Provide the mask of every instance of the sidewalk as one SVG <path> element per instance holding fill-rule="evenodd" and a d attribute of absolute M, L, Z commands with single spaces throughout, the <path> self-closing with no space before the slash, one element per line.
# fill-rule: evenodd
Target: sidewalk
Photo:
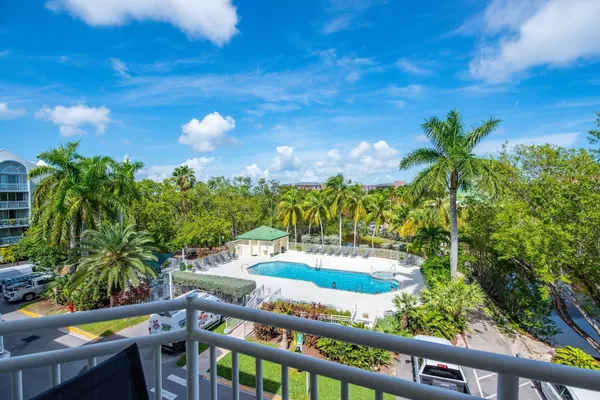
<path fill-rule="evenodd" d="M 199 354 L 199 374 L 202 375 L 209 371 L 210 367 L 210 350 L 208 349 Z M 244 340 L 244 324 L 242 324 L 235 328 L 228 336 Z M 227 349 L 217 348 L 217 362 L 231 352 Z"/>

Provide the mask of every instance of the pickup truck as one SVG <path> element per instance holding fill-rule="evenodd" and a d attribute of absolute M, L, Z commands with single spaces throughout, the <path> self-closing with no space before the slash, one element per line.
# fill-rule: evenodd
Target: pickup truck
<path fill-rule="evenodd" d="M 413 373 L 413 377 L 416 382 L 445 389 L 467 394 L 471 394 L 462 367 L 458 365 L 432 360 L 421 358 L 413 357 L 412 358 Z M 430 336 L 418 335 L 414 337 L 416 339 L 438 344 L 448 345 L 452 346 L 451 342 L 446 339 Z"/>

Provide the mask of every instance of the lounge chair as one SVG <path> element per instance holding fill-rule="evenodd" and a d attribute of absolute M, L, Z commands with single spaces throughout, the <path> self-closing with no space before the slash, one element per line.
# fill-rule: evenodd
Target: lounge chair
<path fill-rule="evenodd" d="M 345 257 L 348 256 L 348 250 L 344 247 L 342 247 L 341 250 L 341 256 Z"/>
<path fill-rule="evenodd" d="M 226 262 L 228 262 L 232 260 L 232 258 L 230 257 L 228 252 L 227 251 L 223 251 L 220 253 L 222 257 L 223 257 Z"/>
<path fill-rule="evenodd" d="M 210 267 L 213 268 L 217 267 L 218 265 L 218 261 L 215 256 L 216 255 L 209 255 L 208 258 L 210 263 Z"/>
<path fill-rule="evenodd" d="M 320 246 L 320 247 L 317 253 L 318 254 L 322 255 L 325 254 L 325 248 L 324 246 Z"/>
<path fill-rule="evenodd" d="M 229 249 L 227 252 L 231 259 L 234 260 L 238 258 L 236 254 L 232 254 L 234 253 Z"/>
<path fill-rule="evenodd" d="M 332 256 L 334 255 L 334 249 L 332 246 L 327 253 L 327 255 Z"/>
<path fill-rule="evenodd" d="M 365 253 L 362 256 L 363 259 L 365 259 L 369 258 L 369 249 L 366 249 Z"/>
<path fill-rule="evenodd" d="M 358 248 L 354 248 L 351 253 L 350 255 L 352 258 L 356 258 L 358 254 Z"/>
<path fill-rule="evenodd" d="M 202 270 L 208 270 L 210 268 L 211 264 L 209 261 L 209 257 L 204 257 L 202 260 Z"/>
<path fill-rule="evenodd" d="M 306 246 L 305 251 L 304 249 L 305 253 L 309 254 L 312 253 L 312 246 Z"/>
<path fill-rule="evenodd" d="M 336 256 L 340 256 L 341 254 L 341 250 L 340 248 L 336 248 L 334 252 L 335 257 Z"/>
<path fill-rule="evenodd" d="M 222 252 L 221 252 L 217 254 L 217 258 L 219 259 L 221 264 L 227 263 L 228 261 L 224 256 Z"/>

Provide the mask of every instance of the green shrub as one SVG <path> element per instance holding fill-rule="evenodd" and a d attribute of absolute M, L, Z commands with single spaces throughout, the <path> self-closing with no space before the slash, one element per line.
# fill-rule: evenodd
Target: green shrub
<path fill-rule="evenodd" d="M 249 295 L 256 287 L 256 282 L 249 280 L 221 276 L 196 274 L 188 272 L 177 271 L 173 273 L 173 284 L 177 287 L 178 291 L 183 293 L 195 289 L 210 293 L 218 297 L 227 302 L 234 303 L 242 303 L 244 295 Z"/>
<path fill-rule="evenodd" d="M 565 346 L 556 350 L 556 352 L 552 359 L 553 363 L 576 367 L 595 370 L 600 370 L 600 363 L 596 361 L 593 357 L 581 350 L 581 349 L 569 346 Z"/>
<path fill-rule="evenodd" d="M 421 272 L 426 283 L 428 287 L 431 287 L 435 281 L 444 282 L 450 281 L 450 264 L 448 256 L 444 257 L 438 257 L 434 256 L 426 259 L 421 266 Z"/>
<path fill-rule="evenodd" d="M 326 338 L 320 338 L 317 343 L 317 347 L 320 353 L 329 360 L 357 368 L 377 370 L 382 366 L 387 365 L 391 362 L 391 356 L 389 352 L 380 349 L 353 344 L 343 341 Z M 359 329 L 366 329 L 365 324 L 353 324 L 352 327 Z"/>

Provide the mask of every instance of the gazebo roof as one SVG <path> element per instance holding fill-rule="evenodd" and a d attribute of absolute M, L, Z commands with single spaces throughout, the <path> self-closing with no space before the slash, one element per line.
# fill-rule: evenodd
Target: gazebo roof
<path fill-rule="evenodd" d="M 235 239 L 255 240 L 268 241 L 272 241 L 284 237 L 289 236 L 289 232 L 282 231 L 271 227 L 265 226 L 261 226 L 250 231 L 237 236 Z"/>

